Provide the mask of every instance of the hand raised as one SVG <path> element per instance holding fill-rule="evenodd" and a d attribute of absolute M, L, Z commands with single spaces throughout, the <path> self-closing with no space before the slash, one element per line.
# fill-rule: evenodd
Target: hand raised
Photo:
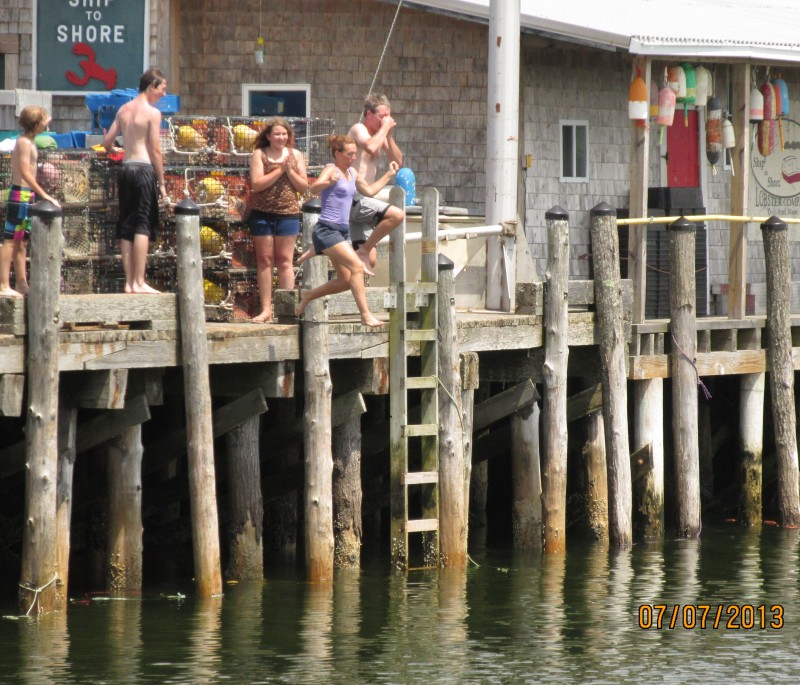
<path fill-rule="evenodd" d="M 395 161 L 391 161 L 389 164 L 388 171 L 392 176 L 396 175 L 399 169 L 399 164 Z"/>
<path fill-rule="evenodd" d="M 390 115 L 386 115 L 381 121 L 381 126 L 386 129 L 390 130 L 396 126 L 396 122 Z"/>
<path fill-rule="evenodd" d="M 336 184 L 341 177 L 341 175 L 338 169 L 334 169 L 330 175 L 329 180 L 329 185 L 331 186 Z"/>

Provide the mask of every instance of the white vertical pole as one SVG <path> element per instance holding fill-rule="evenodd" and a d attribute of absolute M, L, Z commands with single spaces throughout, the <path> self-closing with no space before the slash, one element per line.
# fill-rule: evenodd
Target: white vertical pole
<path fill-rule="evenodd" d="M 514 306 L 515 274 L 515 245 L 513 229 L 517 221 L 517 192 L 519 112 L 520 16 L 520 0 L 491 0 L 488 39 L 488 90 L 486 188 L 486 220 L 488 225 L 501 224 L 510 228 L 511 235 L 489 238 L 487 242 L 487 275 L 486 308 L 496 310 L 512 311 Z"/>

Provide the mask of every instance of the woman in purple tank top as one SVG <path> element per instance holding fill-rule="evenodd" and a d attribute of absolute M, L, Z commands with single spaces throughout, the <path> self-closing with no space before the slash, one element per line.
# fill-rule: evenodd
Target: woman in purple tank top
<path fill-rule="evenodd" d="M 312 238 L 314 255 L 324 254 L 329 258 L 337 273 L 336 278 L 316 288 L 299 291 L 299 302 L 294 311 L 299 318 L 308 303 L 317 298 L 351 289 L 361 316 L 362 324 L 373 327 L 381 327 L 385 323 L 377 319 L 368 309 L 364 281 L 364 264 L 356 254 L 349 240 L 349 217 L 353 197 L 356 191 L 364 195 L 373 196 L 397 173 L 398 165 L 391 161 L 388 171 L 370 185 L 351 168 L 356 156 L 356 144 L 349 136 L 334 135 L 327 138 L 335 163 L 326 166 L 318 178 L 308 189 L 313 194 L 320 194 L 322 207 L 319 220 L 314 228 Z M 313 255 L 307 252 L 302 259 L 306 259 Z"/>

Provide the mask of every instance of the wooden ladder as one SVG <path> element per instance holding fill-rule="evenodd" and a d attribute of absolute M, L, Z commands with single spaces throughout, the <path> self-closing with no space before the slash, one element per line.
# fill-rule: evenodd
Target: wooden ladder
<path fill-rule="evenodd" d="M 405 236 L 405 220 L 392 234 L 390 249 L 390 288 L 386 295 L 386 307 L 390 310 L 389 351 L 390 374 L 391 546 L 392 563 L 396 568 L 406 570 L 437 567 L 439 563 L 439 460 L 437 286 L 438 277 L 437 252 L 438 191 L 426 188 L 423 206 L 423 232 L 420 281 L 414 283 L 406 281 L 404 240 Z M 408 376 L 407 354 L 419 346 L 420 375 Z M 409 391 L 419 393 L 419 423 L 411 423 L 409 415 Z M 405 193 L 397 187 L 390 197 L 393 205 L 404 201 Z M 418 327 L 410 327 L 409 316 L 416 309 Z M 412 539 L 414 546 L 409 547 L 409 536 L 415 534 L 421 537 Z M 409 467 L 410 455 L 415 464 L 412 471 Z M 414 443 L 418 439 L 419 450 Z"/>

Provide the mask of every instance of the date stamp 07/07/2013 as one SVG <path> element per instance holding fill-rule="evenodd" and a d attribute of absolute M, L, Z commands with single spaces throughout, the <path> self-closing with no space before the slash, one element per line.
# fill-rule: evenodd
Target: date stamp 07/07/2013
<path fill-rule="evenodd" d="M 781 630 L 784 626 L 784 607 L 780 604 L 651 604 L 641 604 L 638 613 L 638 625 L 640 629 L 671 630 L 681 629 L 692 630 L 698 629 L 749 630 Z"/>

